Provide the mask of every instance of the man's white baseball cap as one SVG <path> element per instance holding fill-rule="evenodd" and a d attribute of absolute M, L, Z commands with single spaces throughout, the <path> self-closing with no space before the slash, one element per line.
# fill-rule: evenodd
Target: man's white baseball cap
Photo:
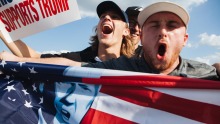
<path fill-rule="evenodd" d="M 139 13 L 138 18 L 138 22 L 140 25 L 142 27 L 146 20 L 152 15 L 159 12 L 170 12 L 175 14 L 180 17 L 181 21 L 182 20 L 186 27 L 187 27 L 189 20 L 190 17 L 189 16 L 188 12 L 182 7 L 174 3 L 168 2 L 158 2 L 153 4 L 152 4 L 146 7 Z"/>

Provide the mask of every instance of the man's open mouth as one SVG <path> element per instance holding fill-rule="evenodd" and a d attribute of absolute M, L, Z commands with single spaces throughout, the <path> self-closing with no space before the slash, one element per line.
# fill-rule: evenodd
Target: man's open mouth
<path fill-rule="evenodd" d="M 133 28 L 130 28 L 130 32 L 131 36 L 136 37 L 140 35 L 138 31 Z"/>
<path fill-rule="evenodd" d="M 159 56 L 163 57 L 165 55 L 166 51 L 166 44 L 160 44 L 158 50 L 158 52 Z"/>
<path fill-rule="evenodd" d="M 113 32 L 113 30 L 112 26 L 105 24 L 102 26 L 102 32 L 105 34 L 109 34 Z"/>
<path fill-rule="evenodd" d="M 136 37 L 141 35 L 140 34 L 131 34 L 132 37 Z"/>

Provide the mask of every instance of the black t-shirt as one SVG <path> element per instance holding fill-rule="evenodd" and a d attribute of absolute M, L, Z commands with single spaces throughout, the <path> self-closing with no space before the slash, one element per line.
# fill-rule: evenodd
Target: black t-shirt
<path fill-rule="evenodd" d="M 41 58 L 48 58 L 57 57 L 61 57 L 76 61 L 81 62 L 89 62 L 94 63 L 96 62 L 94 58 L 97 56 L 97 51 L 94 51 L 91 46 L 89 47 L 88 47 L 85 49 L 81 51 L 74 52 L 70 52 L 58 54 L 43 54 L 42 53 Z"/>
<path fill-rule="evenodd" d="M 141 57 L 143 53 L 142 45 L 141 47 L 140 44 L 136 50 L 135 48 L 135 53 L 134 57 Z"/>

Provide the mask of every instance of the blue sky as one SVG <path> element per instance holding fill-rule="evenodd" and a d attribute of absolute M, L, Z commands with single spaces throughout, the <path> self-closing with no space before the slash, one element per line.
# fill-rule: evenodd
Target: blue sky
<path fill-rule="evenodd" d="M 189 38 L 188 44 L 183 50 L 181 54 L 183 58 L 191 59 L 211 64 L 218 62 L 220 62 L 220 29 L 219 31 L 220 23 L 219 9 L 220 1 L 218 0 L 169 0 L 184 6 L 189 12 L 190 16 L 190 20 L 188 28 Z M 95 11 L 96 7 L 102 0 L 77 0 L 82 19 L 48 30 L 22 39 L 23 41 L 35 50 L 39 52 L 49 52 L 54 51 L 58 52 L 63 51 L 79 51 L 84 49 L 89 46 L 89 40 L 90 36 L 94 34 L 94 28 L 98 22 L 98 18 Z M 112 0 L 115 2 L 123 9 L 125 10 L 128 6 L 132 6 L 136 5 L 144 7 L 150 4 L 159 0 L 126 0 L 126 2 L 123 0 Z M 2 41 L 0 44 L 0 51 L 5 50 L 9 51 Z"/>

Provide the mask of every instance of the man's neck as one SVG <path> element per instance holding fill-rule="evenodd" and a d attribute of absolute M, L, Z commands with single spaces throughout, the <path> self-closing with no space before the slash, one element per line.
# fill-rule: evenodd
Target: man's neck
<path fill-rule="evenodd" d="M 171 66 L 167 69 L 160 72 L 162 74 L 168 75 L 169 74 L 175 70 L 178 66 L 180 63 L 180 59 L 178 59 L 171 65 L 173 66 Z"/>
<path fill-rule="evenodd" d="M 151 65 L 152 63 L 146 60 L 145 54 L 144 56 L 142 56 L 145 61 L 151 69 L 154 69 L 151 71 L 156 72 L 162 74 L 168 75 L 169 74 L 175 70 L 179 65 L 181 63 L 181 59 L 179 56 L 178 58 L 170 67 L 164 70 L 159 70 L 153 67 L 155 66 Z"/>
<path fill-rule="evenodd" d="M 99 57 L 101 61 L 105 61 L 113 58 L 117 58 L 120 57 L 120 48 L 118 47 L 112 47 L 106 48 L 99 46 L 98 51 L 98 57 Z"/>

